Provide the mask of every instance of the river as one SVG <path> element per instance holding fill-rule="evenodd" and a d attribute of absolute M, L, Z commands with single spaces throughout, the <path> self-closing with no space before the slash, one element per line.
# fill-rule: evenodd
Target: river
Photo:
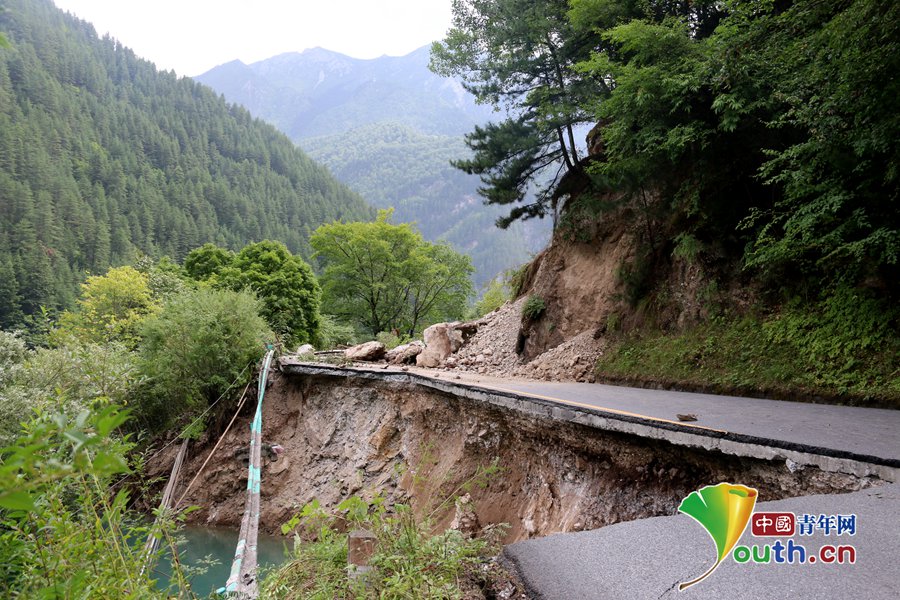
<path fill-rule="evenodd" d="M 191 575 L 191 585 L 196 595 L 202 598 L 224 586 L 229 574 L 239 533 L 237 529 L 187 526 L 179 534 L 185 541 L 178 549 L 179 559 L 191 572 L 199 567 L 206 567 L 206 572 Z M 258 540 L 258 559 L 260 567 L 264 570 L 281 564 L 287 560 L 285 552 L 291 548 L 292 538 L 270 536 L 260 533 Z M 158 579 L 158 589 L 167 589 L 171 574 L 171 555 L 167 554 L 157 567 L 155 575 Z M 208 558 L 213 559 L 214 563 L 206 564 Z"/>

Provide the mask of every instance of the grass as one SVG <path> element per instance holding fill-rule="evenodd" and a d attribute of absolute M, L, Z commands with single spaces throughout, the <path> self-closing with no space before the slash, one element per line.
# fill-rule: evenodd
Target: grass
<path fill-rule="evenodd" d="M 751 317 L 719 317 L 683 332 L 674 334 L 651 330 L 630 333 L 615 341 L 595 366 L 599 378 L 633 384 L 652 383 L 668 387 L 733 394 L 757 395 L 796 400 L 823 400 L 843 403 L 900 408 L 900 342 L 889 325 L 872 335 L 853 330 L 846 321 L 836 320 L 834 332 L 830 330 L 828 316 L 821 311 L 789 309 L 769 318 Z"/>
<path fill-rule="evenodd" d="M 505 530 L 498 527 L 484 537 L 468 538 L 458 531 L 450 530 L 435 534 L 431 532 L 432 523 L 426 519 L 417 519 L 410 507 L 396 504 L 389 513 L 379 496 L 371 503 L 354 496 L 341 503 L 335 512 L 324 511 L 317 502 L 311 503 L 281 529 L 286 532 L 295 531 L 295 544 L 292 559 L 263 580 L 261 597 L 284 599 L 382 598 L 387 599 L 450 599 L 467 597 L 466 591 L 478 586 L 485 572 L 483 568 L 500 549 L 499 541 Z M 363 528 L 373 532 L 376 538 L 375 552 L 370 563 L 375 569 L 364 580 L 349 578 L 347 569 L 348 535 L 344 530 Z"/>

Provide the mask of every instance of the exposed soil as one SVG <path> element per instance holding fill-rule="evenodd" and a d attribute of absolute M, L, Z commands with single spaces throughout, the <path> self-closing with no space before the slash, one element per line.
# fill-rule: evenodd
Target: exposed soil
<path fill-rule="evenodd" d="M 263 468 L 261 527 L 272 533 L 313 498 L 330 508 L 351 495 L 371 496 L 382 492 L 389 502 L 410 503 L 419 514 L 433 514 L 439 527 L 447 527 L 454 515 L 454 497 L 469 492 L 479 524 L 509 523 L 507 542 L 559 532 L 587 529 L 648 516 L 674 514 L 680 500 L 698 487 L 722 481 L 753 481 L 765 499 L 856 490 L 871 484 L 872 480 L 807 468 L 790 472 L 783 462 L 762 461 L 717 454 L 542 418 L 404 384 L 274 375 L 265 400 L 263 442 L 282 444 L 286 452 Z M 187 503 L 202 507 L 190 519 L 214 525 L 238 525 L 245 500 L 246 467 L 232 454 L 248 441 L 249 411 L 236 424 L 187 497 Z M 215 440 L 195 446 L 183 469 L 185 480 L 197 472 Z M 148 464 L 148 476 L 166 476 L 176 451 L 174 446 Z M 500 469 L 475 485 L 479 471 L 494 464 Z"/>

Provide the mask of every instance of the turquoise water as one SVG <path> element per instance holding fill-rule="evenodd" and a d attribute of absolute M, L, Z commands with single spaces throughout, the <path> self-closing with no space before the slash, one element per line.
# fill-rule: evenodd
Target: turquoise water
<path fill-rule="evenodd" d="M 238 529 L 187 526 L 179 534 L 185 541 L 178 549 L 179 560 L 190 569 L 206 566 L 207 572 L 192 576 L 191 583 L 194 592 L 201 597 L 212 593 L 217 589 L 224 586 L 229 574 L 239 534 Z M 293 543 L 291 538 L 270 536 L 260 533 L 258 540 L 258 560 L 261 568 L 278 566 L 286 561 L 286 553 Z M 171 573 L 171 555 L 157 565 L 155 575 L 158 579 L 157 588 L 167 589 Z M 208 566 L 203 564 L 208 556 L 218 562 Z"/>

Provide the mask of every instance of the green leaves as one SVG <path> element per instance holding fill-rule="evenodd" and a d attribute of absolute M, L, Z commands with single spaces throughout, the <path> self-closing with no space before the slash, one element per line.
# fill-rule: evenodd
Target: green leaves
<path fill-rule="evenodd" d="M 34 508 L 34 501 L 30 494 L 23 491 L 8 491 L 4 492 L 0 492 L 0 507 L 11 510 L 22 510 L 27 511 Z"/>
<path fill-rule="evenodd" d="M 287 344 L 294 345 L 314 341 L 319 333 L 320 288 L 310 266 L 298 256 L 292 255 L 282 242 L 267 240 L 245 246 L 229 263 L 218 266 L 218 273 L 209 277 L 214 286 L 236 291 L 251 290 L 261 301 L 261 313 L 275 332 L 284 336 Z M 204 247 L 195 258 L 205 255 L 205 269 L 228 258 L 227 254 L 223 254 L 212 248 Z"/>
<path fill-rule="evenodd" d="M 397 328 L 411 335 L 429 322 L 461 317 L 472 290 L 470 276 L 473 270 L 469 258 L 456 252 L 447 245 L 427 243 L 410 224 L 393 225 L 389 221 L 393 211 L 379 211 L 379 218 L 373 223 L 335 223 L 318 227 L 309 241 L 316 250 L 316 255 L 325 265 L 322 280 L 326 305 L 329 312 L 355 323 L 376 335 Z"/>

